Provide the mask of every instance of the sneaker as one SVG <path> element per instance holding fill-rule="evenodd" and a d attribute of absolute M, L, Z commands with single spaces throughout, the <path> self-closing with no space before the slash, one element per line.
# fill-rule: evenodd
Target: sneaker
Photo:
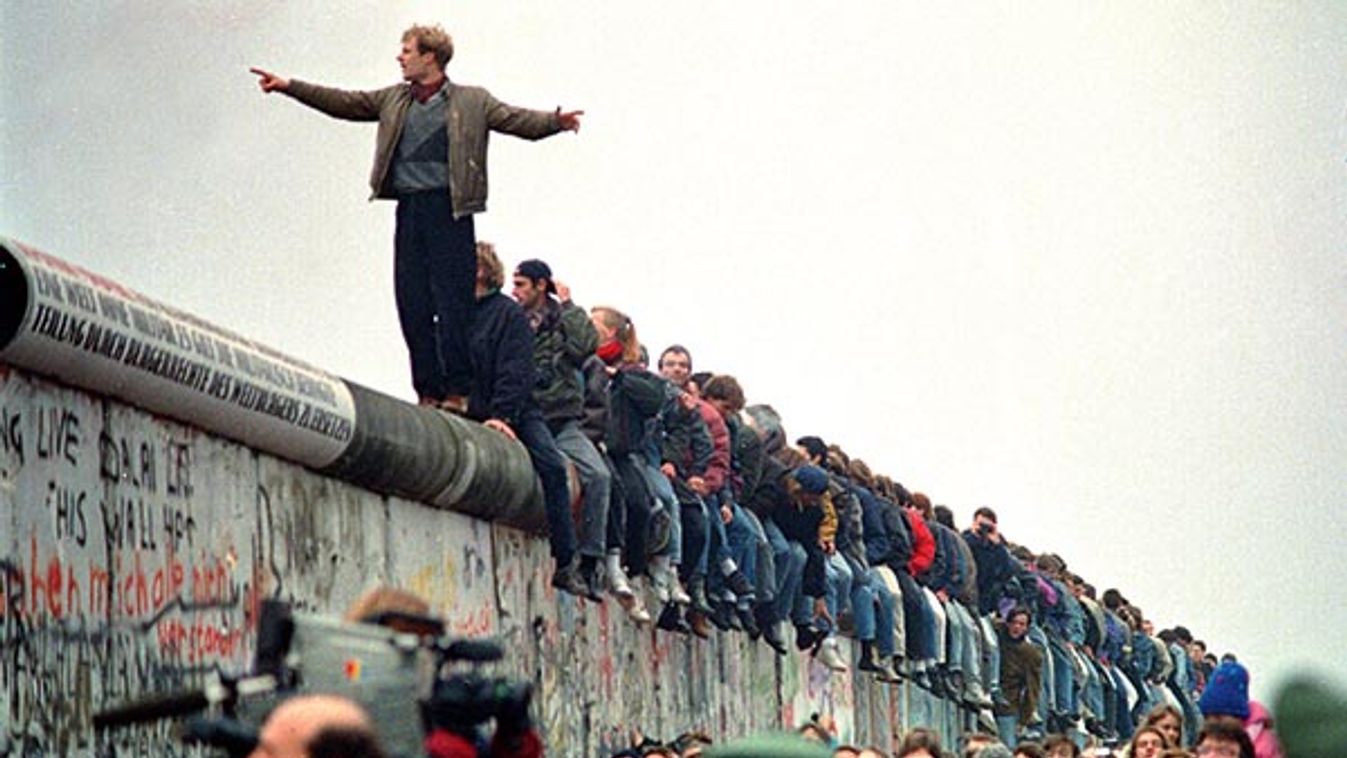
<path fill-rule="evenodd" d="M 829 636 L 822 640 L 815 650 L 815 657 L 822 665 L 836 672 L 846 672 L 848 667 L 840 652 L 837 641 L 834 637 Z"/>

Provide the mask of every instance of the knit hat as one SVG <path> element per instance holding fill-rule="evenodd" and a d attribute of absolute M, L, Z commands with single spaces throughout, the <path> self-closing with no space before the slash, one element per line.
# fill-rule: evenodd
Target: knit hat
<path fill-rule="evenodd" d="M 1235 716 L 1242 721 L 1249 717 L 1249 699 L 1248 690 L 1249 678 L 1247 670 L 1239 663 L 1231 661 L 1221 664 L 1216 668 L 1202 693 L 1199 702 L 1199 707 L 1204 717 L 1217 716 Z"/>
<path fill-rule="evenodd" d="M 829 480 L 827 473 L 819 467 L 811 465 L 805 465 L 797 468 L 792 475 L 806 493 L 820 495 L 827 491 Z"/>

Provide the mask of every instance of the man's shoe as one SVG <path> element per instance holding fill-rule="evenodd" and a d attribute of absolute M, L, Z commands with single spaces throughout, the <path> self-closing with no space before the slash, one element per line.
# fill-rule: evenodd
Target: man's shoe
<path fill-rule="evenodd" d="M 754 589 L 752 584 L 741 570 L 736 569 L 725 577 L 726 585 L 735 595 L 739 599 L 752 599 L 754 595 Z"/>
<path fill-rule="evenodd" d="M 582 561 L 581 576 L 584 583 L 584 596 L 595 603 L 602 603 L 604 595 L 604 582 L 598 570 L 597 563 L 586 559 Z"/>
<path fill-rule="evenodd" d="M 932 684 L 930 676 L 926 669 L 918 669 L 912 676 L 913 682 L 919 687 L 928 691 L 932 691 Z"/>
<path fill-rule="evenodd" d="M 665 605 L 656 623 L 657 628 L 667 631 L 684 634 L 690 633 L 691 629 L 682 617 L 681 611 L 678 605 L 670 603 Z"/>
<path fill-rule="evenodd" d="M 796 648 L 802 651 L 813 649 L 822 635 L 811 626 L 805 625 L 795 625 L 796 637 Z"/>
<path fill-rule="evenodd" d="M 585 596 L 588 589 L 579 571 L 578 562 L 573 561 L 563 567 L 559 568 L 554 572 L 551 582 L 552 586 L 577 597 Z"/>
<path fill-rule="evenodd" d="M 713 611 L 705 590 L 705 576 L 694 575 L 688 583 L 688 593 L 690 600 L 690 604 L 692 609 L 704 615 L 710 615 Z"/>
<path fill-rule="evenodd" d="M 762 631 L 758 625 L 752 609 L 748 607 L 738 606 L 736 610 L 737 619 L 742 630 L 746 632 L 750 639 L 756 641 L 762 635 Z"/>
<path fill-rule="evenodd" d="M 786 644 L 780 633 L 779 624 L 775 622 L 770 622 L 762 625 L 762 639 L 774 650 L 776 654 L 782 656 L 786 655 L 788 649 Z"/>
<path fill-rule="evenodd" d="M 709 619 L 714 626 L 722 631 L 730 631 L 734 628 L 732 621 L 734 615 L 733 608 L 727 603 L 723 601 L 714 605 L 712 612 L 709 616 Z"/>
<path fill-rule="evenodd" d="M 877 668 L 873 670 L 875 678 L 882 682 L 889 683 L 898 683 L 902 681 L 902 677 L 889 661 L 881 659 Z"/>
<path fill-rule="evenodd" d="M 711 625 L 706 615 L 691 609 L 687 615 L 690 628 L 693 634 L 702 639 L 709 639 L 711 635 Z"/>
<path fill-rule="evenodd" d="M 862 641 L 862 647 L 859 661 L 857 665 L 858 670 L 877 672 L 880 668 L 877 651 L 872 641 Z"/>

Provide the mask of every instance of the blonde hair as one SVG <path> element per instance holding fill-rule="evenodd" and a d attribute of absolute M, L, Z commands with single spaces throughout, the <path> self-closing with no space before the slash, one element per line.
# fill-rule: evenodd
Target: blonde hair
<path fill-rule="evenodd" d="M 417 24 L 408 28 L 402 35 L 402 41 L 415 40 L 420 53 L 433 53 L 439 66 L 442 71 L 453 56 L 454 50 L 452 38 L 440 25 L 423 25 Z"/>
<path fill-rule="evenodd" d="M 485 266 L 487 278 L 484 282 L 488 289 L 500 289 L 504 283 L 504 268 L 498 256 L 492 243 L 479 240 L 476 244 L 476 254 L 478 266 Z"/>
<path fill-rule="evenodd" d="M 641 362 L 641 348 L 634 324 L 628 316 L 614 308 L 607 306 L 596 306 L 591 309 L 591 314 L 595 316 L 607 327 L 613 331 L 615 337 L 622 346 L 622 363 L 626 365 L 637 364 Z"/>

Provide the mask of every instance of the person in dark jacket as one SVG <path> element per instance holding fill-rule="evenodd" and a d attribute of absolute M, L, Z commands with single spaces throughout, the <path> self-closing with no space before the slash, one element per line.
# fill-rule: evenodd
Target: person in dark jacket
<path fill-rule="evenodd" d="M 582 502 L 579 533 L 580 570 L 591 600 L 601 602 L 605 583 L 598 570 L 606 555 L 606 530 L 612 489 L 612 474 L 598 450 L 579 428 L 585 410 L 581 365 L 598 348 L 598 335 L 587 313 L 570 301 L 569 287 L 558 286 L 547 263 L 531 258 L 518 264 L 512 278 L 512 295 L 524 310 L 535 336 L 534 355 L 536 373 L 534 397 L 559 448 L 575 467 L 581 487 Z M 618 565 L 616 575 L 611 569 L 606 572 L 607 582 L 617 595 L 629 597 L 634 593 Z"/>
<path fill-rule="evenodd" d="M 542 484 L 551 552 L 557 567 L 552 578 L 552 586 L 574 595 L 583 596 L 589 591 L 580 573 L 565 461 L 532 395 L 535 386 L 534 337 L 527 318 L 518 304 L 500 292 L 504 279 L 503 268 L 491 243 L 477 243 L 476 303 L 469 343 L 473 369 L 473 384 L 468 406 L 468 415 L 513 440 L 519 441 L 527 449 Z"/>
<path fill-rule="evenodd" d="M 605 443 L 628 492 L 625 562 L 633 571 L 646 573 L 663 608 L 657 625 L 664 631 L 691 632 L 681 609 L 692 602 L 680 578 L 684 547 L 681 507 L 673 482 L 662 469 L 667 447 L 702 451 L 698 455 L 708 455 L 711 445 L 708 433 L 684 422 L 688 416 L 680 412 L 672 384 L 646 368 L 647 357 L 631 318 L 613 307 L 601 306 L 591 309 L 591 317 L 601 339 L 596 354 L 604 363 L 609 377 L 610 413 Z"/>

